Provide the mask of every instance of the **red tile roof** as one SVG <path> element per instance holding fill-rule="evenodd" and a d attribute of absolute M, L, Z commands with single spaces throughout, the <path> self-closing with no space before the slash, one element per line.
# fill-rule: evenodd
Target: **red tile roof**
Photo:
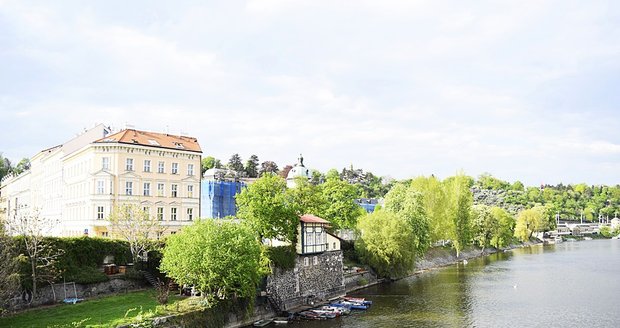
<path fill-rule="evenodd" d="M 142 131 L 131 129 L 127 129 L 111 135 L 95 141 L 94 143 L 115 143 L 134 144 L 151 147 L 173 149 L 202 153 L 200 146 L 196 138 L 184 136 L 180 136 L 151 132 Z"/>
<path fill-rule="evenodd" d="M 330 222 L 314 215 L 310 214 L 305 214 L 301 216 L 300 217 L 300 221 L 307 223 L 317 223 L 330 224 Z"/>

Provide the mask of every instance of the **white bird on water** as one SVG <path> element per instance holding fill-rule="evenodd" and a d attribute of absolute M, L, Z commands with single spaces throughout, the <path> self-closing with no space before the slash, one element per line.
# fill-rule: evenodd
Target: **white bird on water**
<path fill-rule="evenodd" d="M 468 265 L 468 262 L 465 258 L 465 261 L 464 259 L 462 263 L 466 265 L 467 263 Z"/>
<path fill-rule="evenodd" d="M 517 287 L 517 285 L 514 285 L 513 288 L 516 289 Z"/>

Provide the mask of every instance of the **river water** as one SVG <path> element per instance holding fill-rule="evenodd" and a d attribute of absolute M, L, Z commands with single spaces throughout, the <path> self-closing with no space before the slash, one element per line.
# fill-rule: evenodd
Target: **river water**
<path fill-rule="evenodd" d="M 593 240 L 576 242 L 566 242 L 556 245 L 527 247 L 471 260 L 466 264 L 459 263 L 388 284 L 382 284 L 359 291 L 354 295 L 371 299 L 374 303 L 370 310 L 331 320 L 295 323 L 288 326 L 309 328 L 350 327 L 577 327 L 620 327 L 620 240 Z"/>

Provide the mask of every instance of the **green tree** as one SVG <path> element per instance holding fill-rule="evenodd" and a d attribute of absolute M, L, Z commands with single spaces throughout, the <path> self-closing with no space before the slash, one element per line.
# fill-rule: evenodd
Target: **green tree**
<path fill-rule="evenodd" d="M 19 268 L 18 263 L 19 258 L 16 249 L 15 240 L 6 234 L 5 229 L 5 223 L 0 220 L 0 263 L 3 263 L 0 266 L 0 316 L 4 315 L 7 308 L 5 301 L 8 300 L 19 291 Z"/>
<path fill-rule="evenodd" d="M 418 251 L 411 241 L 415 237 L 410 224 L 405 218 L 392 212 L 386 211 L 377 211 L 363 217 L 358 221 L 357 228 L 359 232 L 359 237 L 355 243 L 355 248 L 361 259 L 372 267 L 380 276 L 393 278 L 405 275 L 412 269 L 415 262 Z"/>
<path fill-rule="evenodd" d="M 2 156 L 2 153 L 0 153 L 0 180 L 6 175 L 11 172 L 12 172 L 13 168 L 11 163 L 9 159 Z"/>
<path fill-rule="evenodd" d="M 446 185 L 446 193 L 448 201 L 448 215 L 450 227 L 448 230 L 452 245 L 456 252 L 458 258 L 461 251 L 470 241 L 471 237 L 470 229 L 471 209 L 473 202 L 473 196 L 469 188 L 470 180 L 467 176 L 460 174 L 445 180 L 444 182 Z"/>
<path fill-rule="evenodd" d="M 493 232 L 490 245 L 499 249 L 508 246 L 513 239 L 514 233 L 515 221 L 512 215 L 511 215 L 505 210 L 499 207 L 491 207 L 491 213 L 495 219 L 498 223 L 495 227 L 497 229 Z"/>
<path fill-rule="evenodd" d="M 386 194 L 384 210 L 398 215 L 404 219 L 408 223 L 411 228 L 412 234 L 410 242 L 414 248 L 417 255 L 423 255 L 430 245 L 430 231 L 428 219 L 424 208 L 423 195 L 412 187 L 401 184 L 397 184 Z"/>
<path fill-rule="evenodd" d="M 331 168 L 333 169 L 328 170 L 326 174 L 325 175 L 326 180 L 335 179 L 340 179 L 340 175 L 337 169 Z"/>
<path fill-rule="evenodd" d="M 18 175 L 30 169 L 31 166 L 30 161 L 28 158 L 24 158 L 12 169 L 13 173 L 18 174 Z"/>
<path fill-rule="evenodd" d="M 221 161 L 212 156 L 208 156 L 204 158 L 203 158 L 201 162 L 201 173 L 203 174 L 208 170 L 214 168 L 222 168 Z"/>
<path fill-rule="evenodd" d="M 309 214 L 313 214 L 320 217 L 325 217 L 324 213 L 328 204 L 322 192 L 322 188 L 311 183 L 306 179 L 302 177 L 298 177 L 295 179 L 296 184 L 295 188 L 287 189 L 287 193 L 291 203 L 297 215 Z"/>
<path fill-rule="evenodd" d="M 246 188 L 241 193 L 237 195 L 236 200 L 238 208 L 237 214 L 239 218 L 246 220 L 251 227 L 257 232 L 260 238 L 277 239 L 283 239 L 287 241 L 294 241 L 296 236 L 296 229 L 299 222 L 299 218 L 295 212 L 295 208 L 288 197 L 286 190 L 286 182 L 282 177 L 272 174 L 265 174 Z"/>
<path fill-rule="evenodd" d="M 542 206 L 536 206 L 536 207 L 529 209 L 524 210 L 519 213 L 516 220 L 515 233 L 514 231 L 515 236 L 522 241 L 527 241 L 531 238 L 534 233 L 541 232 L 548 228 L 548 221 L 545 215 L 546 209 Z"/>
<path fill-rule="evenodd" d="M 444 187 L 440 180 L 433 176 L 429 177 L 419 177 L 412 180 L 411 183 L 412 188 L 421 193 L 423 197 L 423 205 L 429 222 L 430 236 L 431 242 L 435 242 L 449 238 L 448 234 L 449 226 L 447 218 L 446 194 L 445 193 Z"/>
<path fill-rule="evenodd" d="M 511 190 L 518 191 L 523 191 L 526 189 L 521 181 L 516 181 L 512 184 L 511 189 Z"/>
<path fill-rule="evenodd" d="M 243 173 L 244 172 L 244 168 L 241 157 L 240 157 L 238 153 L 234 153 L 228 161 L 227 168 L 231 170 L 239 173 Z"/>
<path fill-rule="evenodd" d="M 200 292 L 209 307 L 221 300 L 232 298 L 245 298 L 253 300 L 262 276 L 268 273 L 267 261 L 263 254 L 262 246 L 249 226 L 225 220 L 218 222 L 211 220 L 201 220 L 185 228 L 179 233 L 168 238 L 163 253 L 160 270 L 180 284 L 194 285 Z"/>
<path fill-rule="evenodd" d="M 276 163 L 272 161 L 266 161 L 262 163 L 259 171 L 259 176 L 261 176 L 266 173 L 278 174 L 278 167 Z"/>
<path fill-rule="evenodd" d="M 258 176 L 258 172 L 259 160 L 257 155 L 251 155 L 247 162 L 246 163 L 244 169 L 247 177 L 252 178 L 257 178 Z"/>
<path fill-rule="evenodd" d="M 484 205 L 474 205 L 472 208 L 472 217 L 471 224 L 472 228 L 471 230 L 474 243 L 483 250 L 490 245 L 494 234 L 498 230 L 499 223 L 492 214 L 491 207 Z"/>
<path fill-rule="evenodd" d="M 327 205 L 323 213 L 323 218 L 331 222 L 334 228 L 352 228 L 356 226 L 357 219 L 366 212 L 355 201 L 359 196 L 357 188 L 349 183 L 338 178 L 328 178 L 326 182 L 321 185 L 322 194 Z"/>
<path fill-rule="evenodd" d="M 507 190 L 510 188 L 510 184 L 507 182 L 496 178 L 491 175 L 492 174 L 486 173 L 482 173 L 478 178 L 477 184 L 479 185 L 481 189 L 500 190 Z"/>

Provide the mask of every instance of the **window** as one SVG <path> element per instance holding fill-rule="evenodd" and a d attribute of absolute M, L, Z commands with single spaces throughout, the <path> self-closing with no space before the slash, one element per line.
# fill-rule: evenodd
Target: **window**
<path fill-rule="evenodd" d="M 172 232 L 169 234 L 174 235 L 176 234 L 176 231 L 170 231 Z"/>
<path fill-rule="evenodd" d="M 105 192 L 105 182 L 102 180 L 98 180 L 97 183 L 97 188 L 96 190 L 97 194 L 104 194 Z"/>
<path fill-rule="evenodd" d="M 133 171 L 133 159 L 131 158 L 127 158 L 126 161 L 126 171 Z"/>
<path fill-rule="evenodd" d="M 156 234 L 156 236 L 157 240 L 158 240 L 162 237 L 163 233 L 164 232 L 158 231 Z"/>
<path fill-rule="evenodd" d="M 102 169 L 105 170 L 109 170 L 110 168 L 110 158 L 108 157 L 103 157 L 102 160 Z"/>
<path fill-rule="evenodd" d="M 175 207 L 171 208 L 171 218 L 170 216 L 171 221 L 176 221 L 177 219 L 177 208 L 173 208 Z"/>
<path fill-rule="evenodd" d="M 157 210 L 157 220 L 162 221 L 163 221 L 164 213 L 164 208 L 162 207 L 158 207 Z"/>
<path fill-rule="evenodd" d="M 178 163 L 172 163 L 171 169 L 171 173 L 174 174 L 178 174 Z"/>
<path fill-rule="evenodd" d="M 304 259 L 304 266 L 309 266 L 309 259 L 310 258 L 306 257 Z"/>
<path fill-rule="evenodd" d="M 319 257 L 315 256 L 313 258 L 313 265 L 318 265 L 318 258 Z"/>
<path fill-rule="evenodd" d="M 132 195 L 133 183 L 129 181 L 125 183 L 127 184 L 126 185 L 125 187 L 126 191 L 126 195 Z"/>
<path fill-rule="evenodd" d="M 146 196 L 150 196 L 150 184 L 149 182 L 145 182 L 143 186 L 143 195 Z"/>
<path fill-rule="evenodd" d="M 147 217 L 150 217 L 150 208 L 148 206 L 144 206 L 143 208 L 143 212 L 145 213 Z"/>
<path fill-rule="evenodd" d="M 191 185 L 188 185 L 187 192 L 187 196 L 190 198 L 194 197 L 193 196 L 193 187 L 195 186 Z"/>
<path fill-rule="evenodd" d="M 104 207 L 102 206 L 98 206 L 97 209 L 97 219 L 99 220 L 103 220 L 104 218 Z"/>
<path fill-rule="evenodd" d="M 144 160 L 144 172 L 150 172 L 151 170 L 151 161 L 149 160 Z"/>
<path fill-rule="evenodd" d="M 172 184 L 171 187 L 171 197 L 177 197 L 178 190 L 176 189 L 178 189 L 178 185 L 176 184 Z"/>
<path fill-rule="evenodd" d="M 159 161 L 158 164 L 158 173 L 164 173 L 164 163 L 163 161 Z"/>
<path fill-rule="evenodd" d="M 101 237 L 108 237 L 108 235 L 109 237 L 108 232 L 102 232 L 100 233 Z"/>
<path fill-rule="evenodd" d="M 157 196 L 162 197 L 164 196 L 164 183 L 158 183 L 157 186 Z"/>
<path fill-rule="evenodd" d="M 336 242 L 334 242 L 333 245 L 333 250 L 336 250 Z"/>
<path fill-rule="evenodd" d="M 187 173 L 189 176 L 193 176 L 194 174 L 194 165 L 192 164 L 188 164 L 187 169 Z"/>
<path fill-rule="evenodd" d="M 187 211 L 187 217 L 188 221 L 192 221 L 193 219 L 193 210 L 192 208 L 188 208 Z"/>

